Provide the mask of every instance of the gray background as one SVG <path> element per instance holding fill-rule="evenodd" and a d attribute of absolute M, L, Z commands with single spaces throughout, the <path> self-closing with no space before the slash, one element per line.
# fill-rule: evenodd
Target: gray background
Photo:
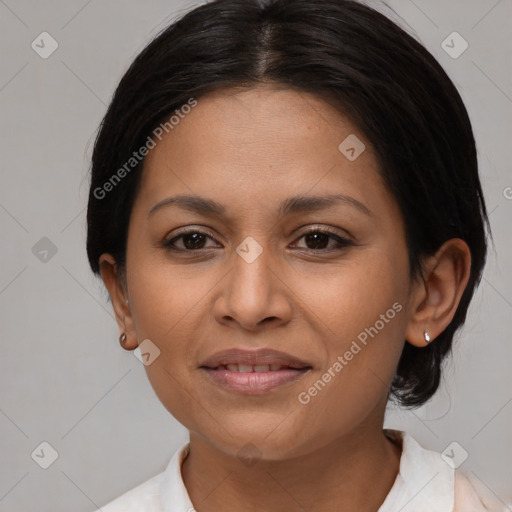
<path fill-rule="evenodd" d="M 88 167 L 94 134 L 120 76 L 145 43 L 170 21 L 198 2 L 172 1 L 0 0 L 0 35 L 3 54 L 0 64 L 1 144 L 0 232 L 2 251 L 0 274 L 0 511 L 89 512 L 164 469 L 173 451 L 187 438 L 186 432 L 162 407 L 148 383 L 141 362 L 118 346 L 118 331 L 104 290 L 88 268 L 85 250 L 85 210 L 88 188 Z M 420 39 L 439 60 L 461 91 L 474 125 L 483 182 L 495 239 L 483 281 L 471 307 L 469 318 L 447 369 L 441 390 L 430 404 L 416 411 L 389 411 L 386 426 L 408 430 L 425 446 L 442 452 L 454 440 L 470 455 L 460 468 L 476 477 L 503 501 L 512 500 L 512 345 L 510 336 L 512 311 L 510 222 L 512 210 L 512 178 L 510 156 L 512 95 L 511 72 L 512 0 L 390 0 L 396 15 L 380 4 L 373 3 Z M 48 31 L 60 46 L 48 59 L 42 59 L 30 46 L 42 31 Z M 43 440 L 49 442 L 59 454 L 57 460 L 45 471 L 30 456 Z M 469 43 L 469 48 L 455 60 L 444 51 L 440 43 L 455 30 Z"/>

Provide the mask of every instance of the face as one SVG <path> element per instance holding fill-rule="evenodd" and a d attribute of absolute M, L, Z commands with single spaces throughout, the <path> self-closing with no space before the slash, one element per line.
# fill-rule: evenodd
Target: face
<path fill-rule="evenodd" d="M 397 205 L 380 178 L 378 163 L 370 143 L 355 126 L 317 96 L 263 85 L 250 90 L 224 90 L 199 98 L 196 106 L 146 156 L 140 189 L 130 217 L 126 263 L 126 291 L 130 302 L 129 335 L 140 342 L 148 338 L 161 353 L 145 370 L 160 401 L 185 427 L 225 453 L 235 454 L 248 442 L 255 444 L 264 457 L 277 460 L 313 451 L 340 437 L 349 437 L 368 428 L 381 428 L 388 389 L 402 350 L 409 317 L 411 286 L 403 222 Z"/>

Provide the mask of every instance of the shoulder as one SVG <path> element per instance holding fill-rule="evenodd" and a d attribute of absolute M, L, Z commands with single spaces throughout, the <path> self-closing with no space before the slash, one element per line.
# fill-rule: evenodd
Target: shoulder
<path fill-rule="evenodd" d="M 146 512 L 161 512 L 159 494 L 159 489 L 160 483 L 163 473 L 161 473 L 132 489 L 127 492 L 113 501 L 102 507 L 97 512 L 139 512 L 143 510 Z"/>
<path fill-rule="evenodd" d="M 161 512 L 178 509 L 181 510 L 193 510 L 192 506 L 181 476 L 181 466 L 183 461 L 189 453 L 189 444 L 188 442 L 178 447 L 164 471 L 153 477 L 117 498 L 94 512 Z"/>
<path fill-rule="evenodd" d="M 495 497 L 484 485 L 464 474 L 456 470 L 455 475 L 454 495 L 455 499 L 453 512 L 505 512 L 511 509 Z"/>
<path fill-rule="evenodd" d="M 399 473 L 391 490 L 379 512 L 393 512 L 398 509 L 404 512 L 430 512 L 434 510 L 438 512 L 506 512 L 510 510 L 480 483 L 464 474 L 460 469 L 455 469 L 450 462 L 442 454 L 422 447 L 410 434 L 401 431 L 386 429 L 386 435 L 396 444 L 402 448 Z"/>

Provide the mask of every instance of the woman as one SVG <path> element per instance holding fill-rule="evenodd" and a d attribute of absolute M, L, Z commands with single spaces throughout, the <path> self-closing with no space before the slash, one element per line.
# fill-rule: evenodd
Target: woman
<path fill-rule="evenodd" d="M 382 429 L 388 398 L 408 407 L 424 404 L 439 387 L 441 363 L 450 350 L 454 333 L 462 324 L 485 261 L 487 213 L 478 174 L 475 144 L 467 112 L 455 87 L 435 59 L 400 27 L 370 8 L 350 0 L 218 0 L 196 8 L 166 29 L 137 57 L 120 82 L 95 143 L 88 211 L 88 256 L 93 271 L 101 276 L 110 294 L 125 350 L 139 349 L 151 384 L 165 408 L 190 431 L 190 442 L 175 453 L 165 471 L 101 509 L 105 512 L 130 511 L 339 510 L 365 512 L 499 510 L 465 477 L 438 454 L 424 449 L 407 433 Z"/>

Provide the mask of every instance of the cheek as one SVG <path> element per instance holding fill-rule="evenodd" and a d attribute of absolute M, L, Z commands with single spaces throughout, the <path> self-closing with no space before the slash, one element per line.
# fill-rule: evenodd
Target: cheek
<path fill-rule="evenodd" d="M 181 410 L 190 410 L 190 400 L 192 395 L 199 400 L 194 389 L 190 384 L 190 372 L 195 370 L 194 350 L 200 335 L 198 329 L 204 322 L 209 295 L 219 280 L 219 275 L 213 272 L 203 271 L 199 272 L 192 270 L 192 265 L 172 264 L 160 251 L 153 252 L 132 246 L 130 257 L 127 261 L 127 278 L 132 307 L 133 326 L 138 340 L 150 339 L 158 348 L 160 352 L 157 359 L 145 368 L 150 382 L 161 401 L 177 419 L 181 420 Z"/>
<path fill-rule="evenodd" d="M 193 326 L 202 320 L 201 309 L 205 304 L 201 300 L 213 286 L 207 279 L 195 279 L 185 274 L 176 266 L 171 265 L 161 257 L 156 258 L 150 254 L 134 251 L 131 258 L 132 267 L 127 261 L 127 275 L 132 306 L 134 328 L 138 340 L 150 339 L 159 349 L 159 355 L 153 362 L 145 367 L 149 382 L 161 402 L 174 417 L 188 428 L 194 428 L 196 419 L 204 417 L 204 409 L 200 406 L 201 400 L 190 381 L 191 356 L 195 334 Z"/>
<path fill-rule="evenodd" d="M 392 252 L 377 248 L 373 250 L 366 250 L 354 255 L 347 261 L 326 271 L 324 267 L 312 272 L 307 268 L 295 275 L 293 288 L 294 292 L 309 309 L 315 313 L 321 325 L 334 341 L 329 345 L 342 349 L 344 344 L 341 340 L 351 340 L 378 322 L 378 330 L 392 338 L 405 329 L 405 305 L 407 300 L 409 283 L 408 276 L 408 266 L 405 251 Z M 402 313 L 398 315 L 399 306 L 402 306 Z M 393 309 L 395 303 L 399 304 Z M 384 319 L 379 318 L 384 314 Z"/>
<path fill-rule="evenodd" d="M 172 333 L 181 329 L 188 324 L 200 308 L 205 306 L 203 302 L 216 282 L 208 272 L 200 272 L 201 278 L 197 279 L 197 274 L 192 272 L 188 269 L 183 270 L 177 265 L 173 265 L 160 256 L 156 258 L 149 255 L 137 257 L 136 253 L 131 261 L 138 263 L 133 265 L 133 272 L 128 266 L 127 271 L 130 297 L 132 297 L 134 326 L 138 335 L 146 337 L 155 336 L 159 338 L 166 337 L 177 339 Z"/>
<path fill-rule="evenodd" d="M 365 258 L 355 258 L 352 264 L 338 268 L 329 275 L 318 276 L 312 281 L 317 283 L 313 291 L 307 292 L 308 278 L 296 280 L 304 289 L 296 291 L 298 295 L 307 296 L 307 307 L 316 313 L 319 320 L 317 325 L 327 349 L 326 367 L 317 372 L 309 382 L 313 386 L 309 389 L 302 389 L 305 393 L 303 402 L 307 401 L 311 410 L 318 408 L 320 414 L 328 414 L 335 423 L 341 419 L 337 414 L 359 416 L 372 409 L 371 405 L 383 398 L 392 379 L 403 347 L 405 332 L 408 321 L 406 309 L 408 284 L 408 265 L 403 252 L 395 252 L 392 258 L 387 251 L 365 252 Z"/>

